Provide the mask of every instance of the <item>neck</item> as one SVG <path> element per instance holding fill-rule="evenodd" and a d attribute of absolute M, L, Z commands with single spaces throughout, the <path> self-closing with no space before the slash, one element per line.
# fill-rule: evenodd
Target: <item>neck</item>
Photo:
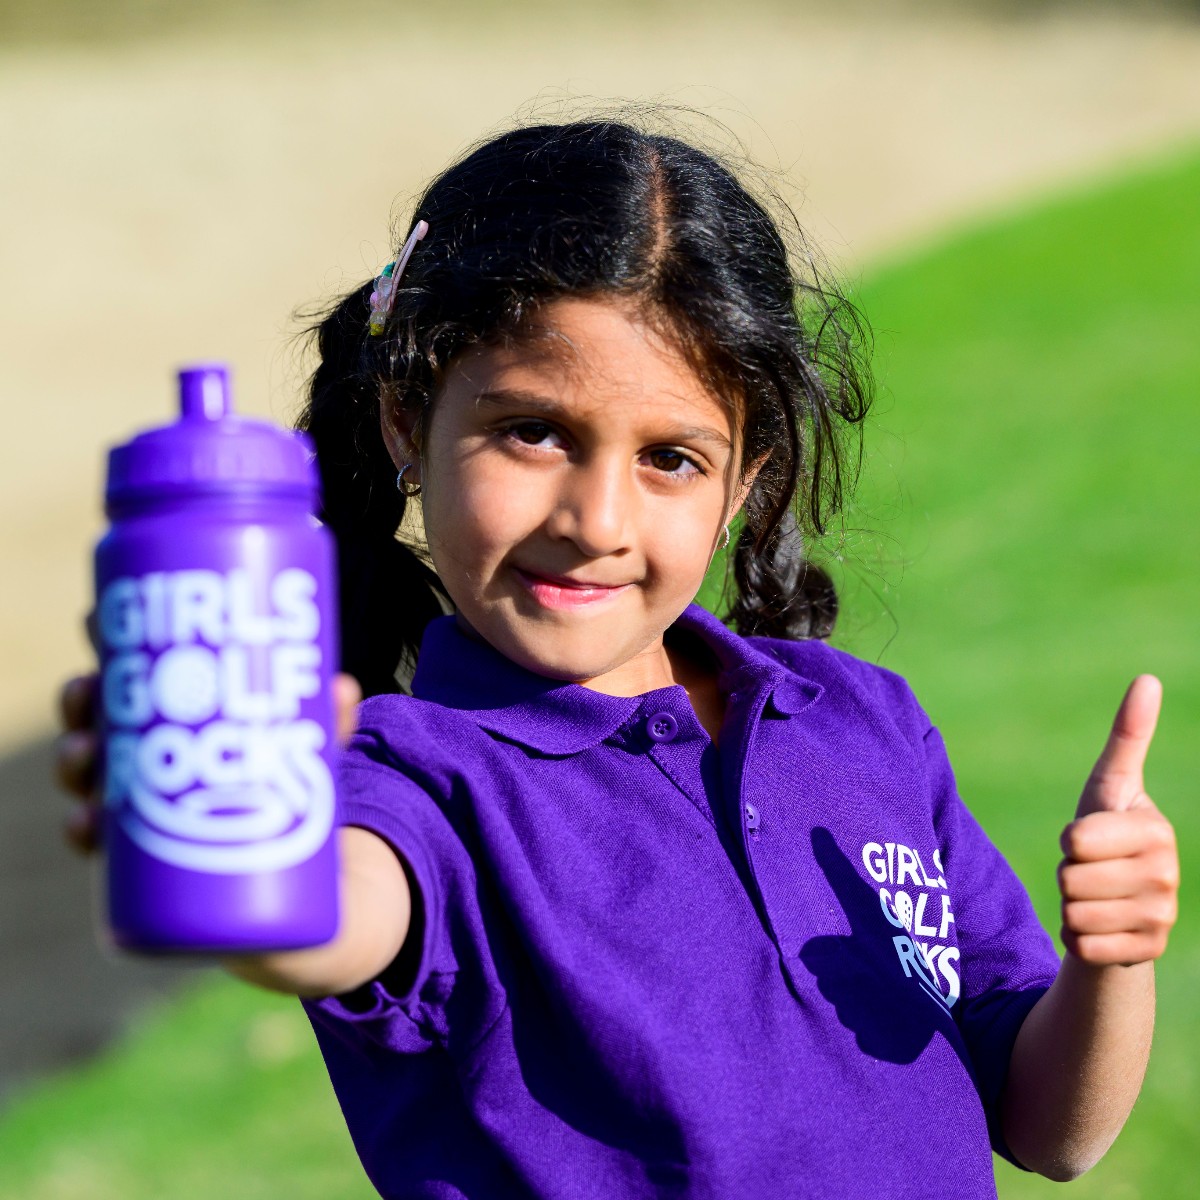
<path fill-rule="evenodd" d="M 580 680 L 581 685 L 605 694 L 617 696 L 634 696 L 680 682 L 675 676 L 672 660 L 661 636 L 656 641 L 633 657 L 601 675 L 588 680 Z"/>
<path fill-rule="evenodd" d="M 678 685 L 684 688 L 698 719 L 715 745 L 724 718 L 725 702 L 717 682 L 720 664 L 701 639 L 673 629 L 663 638 L 613 671 L 593 680 L 583 681 L 582 685 L 611 695 L 634 696 L 663 687 Z"/>

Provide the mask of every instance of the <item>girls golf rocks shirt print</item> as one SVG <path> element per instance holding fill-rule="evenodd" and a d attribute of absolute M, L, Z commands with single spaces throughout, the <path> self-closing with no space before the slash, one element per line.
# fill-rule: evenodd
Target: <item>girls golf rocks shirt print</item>
<path fill-rule="evenodd" d="M 995 1109 L 1021 1020 L 1055 977 L 1059 960 L 1012 871 L 959 799 L 941 738 L 901 677 L 818 642 L 741 638 L 692 604 L 666 636 L 697 641 L 716 657 L 728 706 L 717 752 L 679 685 L 621 698 L 532 674 L 460 630 L 452 615 L 433 621 L 424 637 L 412 695 L 370 698 L 339 769 L 339 821 L 373 830 L 399 852 L 414 894 L 414 920 L 404 951 L 383 976 L 350 995 L 305 1002 L 357 1151 L 384 1198 L 597 1200 L 672 1197 L 754 1200 L 996 1196 L 990 1147 L 1004 1154 Z"/>

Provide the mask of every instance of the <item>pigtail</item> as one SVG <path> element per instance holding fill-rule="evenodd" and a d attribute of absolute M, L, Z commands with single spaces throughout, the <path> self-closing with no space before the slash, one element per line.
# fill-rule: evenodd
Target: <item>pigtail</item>
<path fill-rule="evenodd" d="M 373 365 L 374 348 L 367 340 L 370 282 L 346 296 L 310 329 L 321 360 L 310 378 L 307 402 L 296 423 L 314 439 L 322 484 L 321 518 L 333 532 L 337 543 L 341 639 L 341 669 L 357 677 L 366 696 L 402 690 L 398 678 L 411 673 L 426 625 L 450 605 L 437 575 L 395 536 L 405 513 L 406 499 L 395 486 L 396 470 L 380 434 L 380 377 Z"/>
<path fill-rule="evenodd" d="M 762 506 L 753 489 L 746 503 L 746 522 L 735 546 L 733 569 L 737 595 L 726 618 L 742 636 L 764 636 L 788 639 L 825 638 L 832 633 L 838 610 L 836 587 L 827 572 L 807 558 L 803 539 L 793 514 L 789 510 L 773 525 L 766 515 L 753 510 Z"/>
<path fill-rule="evenodd" d="M 725 618 L 741 635 L 788 639 L 829 638 L 839 613 L 837 589 L 830 575 L 808 556 L 808 545 L 820 538 L 856 481 L 862 458 L 862 425 L 870 409 L 873 388 L 869 364 L 871 333 L 862 315 L 846 296 L 820 279 L 814 268 L 809 279 L 795 281 L 796 301 L 784 323 L 787 335 L 777 344 L 776 357 L 783 370 L 768 372 L 769 385 L 758 390 L 750 406 L 756 417 L 750 424 L 749 458 L 768 458 L 746 498 L 741 531 L 731 559 L 735 596 Z"/>

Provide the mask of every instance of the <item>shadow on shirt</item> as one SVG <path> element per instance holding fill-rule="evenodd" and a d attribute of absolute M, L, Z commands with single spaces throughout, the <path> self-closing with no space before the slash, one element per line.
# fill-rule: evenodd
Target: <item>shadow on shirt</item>
<path fill-rule="evenodd" d="M 974 1070 L 947 1008 L 925 990 L 937 986 L 926 973 L 923 986 L 910 962 L 908 976 L 892 939 L 907 932 L 890 924 L 883 914 L 879 896 L 868 886 L 825 828 L 819 827 L 811 832 L 814 856 L 845 915 L 852 932 L 848 935 L 829 935 L 810 938 L 800 952 L 801 961 L 815 979 L 821 995 L 834 1006 L 839 1022 L 854 1035 L 860 1051 L 874 1058 L 900 1064 L 912 1063 L 924 1050 L 937 1031 L 942 1033 L 970 1074 Z"/>

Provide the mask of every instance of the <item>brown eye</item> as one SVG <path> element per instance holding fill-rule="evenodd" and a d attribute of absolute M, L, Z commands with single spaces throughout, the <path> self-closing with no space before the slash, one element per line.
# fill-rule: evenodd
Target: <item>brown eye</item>
<path fill-rule="evenodd" d="M 679 475 L 702 474 L 692 460 L 680 452 L 667 449 L 662 449 L 649 452 L 647 456 L 652 464 L 656 469 L 669 474 Z"/>
<path fill-rule="evenodd" d="M 551 431 L 547 424 L 539 422 L 531 422 L 510 428 L 510 432 L 520 440 L 531 445 L 544 441 L 546 437 Z"/>
<path fill-rule="evenodd" d="M 549 439 L 557 436 L 556 430 L 546 422 L 536 421 L 525 421 L 505 427 L 501 432 L 502 437 L 513 439 L 524 445 L 533 446 L 540 446 Z"/>

